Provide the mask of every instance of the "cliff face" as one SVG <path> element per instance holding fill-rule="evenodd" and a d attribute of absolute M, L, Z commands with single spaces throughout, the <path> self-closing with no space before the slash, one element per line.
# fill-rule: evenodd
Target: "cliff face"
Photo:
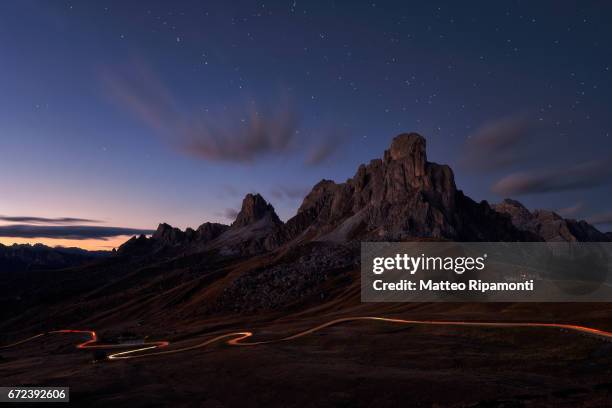
<path fill-rule="evenodd" d="M 285 230 L 289 238 L 304 237 L 334 240 L 343 240 L 361 238 L 384 240 L 406 239 L 416 237 L 482 241 L 515 240 L 538 240 L 532 235 L 518 230 L 505 218 L 493 211 L 486 202 L 477 204 L 457 190 L 451 168 L 427 161 L 425 138 L 415 133 L 397 135 L 382 159 L 372 160 L 368 165 L 360 165 L 354 177 L 339 185 L 332 181 L 324 180 L 317 184 L 304 200 L 296 216 L 287 222 Z"/>
<path fill-rule="evenodd" d="M 231 227 L 210 243 L 209 248 L 220 250 L 223 254 L 242 255 L 248 255 L 273 249 L 279 246 L 270 239 L 283 224 L 275 212 L 274 207 L 270 204 L 259 194 L 247 194 L 243 200 L 241 209 Z"/>
<path fill-rule="evenodd" d="M 271 225 L 281 224 L 282 223 L 278 217 L 272 205 L 266 202 L 264 198 L 259 194 L 247 194 L 243 200 L 241 209 L 231 227 L 234 228 L 241 228 L 252 224 L 264 219 Z"/>

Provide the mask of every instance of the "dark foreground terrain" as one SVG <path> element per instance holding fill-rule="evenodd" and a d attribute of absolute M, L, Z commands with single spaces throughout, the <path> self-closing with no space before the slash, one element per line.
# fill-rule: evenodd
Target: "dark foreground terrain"
<path fill-rule="evenodd" d="M 91 350 L 76 350 L 73 345 L 87 339 L 78 335 L 51 336 L 2 351 L 0 366 L 1 385 L 71 386 L 71 402 L 89 406 L 329 406 L 386 406 L 529 407 L 552 406 L 575 407 L 603 407 L 612 404 L 612 343 L 588 336 L 554 329 L 415 326 L 378 322 L 353 322 L 339 325 L 290 341 L 266 345 L 235 347 L 219 342 L 206 347 L 171 355 L 153 356 L 130 360 L 94 362 Z M 203 323 L 201 327 L 186 327 L 182 333 L 158 335 L 151 333 L 154 339 L 171 338 L 173 348 L 196 344 L 215 335 L 242 329 L 254 331 L 256 340 L 278 338 L 307 328 L 327 319 L 312 317 L 267 322 L 229 321 L 226 328 L 223 323 Z M 461 316 L 477 321 L 496 316 L 501 321 L 513 315 L 528 316 L 532 312 L 526 308 L 499 305 L 486 312 L 471 311 L 469 307 L 456 305 L 455 312 L 440 313 L 434 306 L 420 305 L 398 314 L 406 318 L 441 318 L 459 320 Z M 583 309 L 581 313 L 597 320 L 597 314 Z M 552 316 L 556 307 L 548 307 Z M 361 313 L 358 307 L 352 314 Z"/>
<path fill-rule="evenodd" d="M 427 161 L 424 139 L 415 133 L 397 136 L 382 157 L 359 167 L 354 177 L 341 184 L 322 179 L 305 198 L 296 216 L 283 223 L 261 195 L 248 194 L 236 219 L 230 226 L 206 222 L 196 229 L 181 230 L 162 223 L 153 235 L 132 238 L 106 259 L 58 270 L 34 269 L 16 273 L 0 273 L 0 346 L 38 334 L 65 329 L 97 331 L 99 344 L 171 342 L 166 350 L 184 349 L 232 332 L 233 336 L 182 352 L 122 360 L 109 360 L 117 350 L 74 348 L 89 339 L 87 333 L 50 334 L 0 351 L 0 385 L 70 386 L 72 401 L 84 406 L 314 406 L 599 407 L 612 406 L 612 334 L 601 335 L 556 327 L 500 327 L 398 324 L 371 320 L 346 322 L 286 341 L 239 347 L 226 344 L 241 331 L 254 332 L 249 342 L 280 339 L 342 317 L 379 316 L 425 321 L 546 323 L 579 325 L 612 331 L 612 304 L 585 304 L 365 304 L 360 301 L 360 241 L 610 241 L 609 237 L 585 222 L 565 219 L 551 211 L 530 211 L 511 199 L 496 206 L 473 201 L 456 188 L 451 168 Z M 163 349 L 146 349 L 143 354 L 159 352 Z"/>

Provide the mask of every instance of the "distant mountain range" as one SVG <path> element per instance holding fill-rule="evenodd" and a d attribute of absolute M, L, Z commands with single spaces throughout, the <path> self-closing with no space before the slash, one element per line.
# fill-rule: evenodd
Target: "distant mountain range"
<path fill-rule="evenodd" d="M 359 266 L 361 241 L 437 240 L 474 241 L 611 241 L 612 237 L 583 221 L 568 220 L 551 211 L 530 211 L 516 201 L 506 200 L 496 205 L 473 201 L 456 188 L 452 168 L 427 161 L 425 139 L 416 133 L 397 135 L 382 158 L 360 166 L 353 177 L 341 184 L 325 179 L 315 185 L 294 216 L 285 223 L 280 220 L 273 207 L 259 194 L 247 194 L 232 225 L 205 222 L 196 229 L 180 230 L 162 222 L 152 236 L 135 236 L 123 244 L 112 256 L 71 249 L 54 249 L 41 246 L 0 247 L 0 260 L 10 267 L 29 269 L 30 273 L 0 274 L 0 329 L 26 321 L 36 324 L 72 324 L 84 319 L 122 325 L 126 318 L 159 326 L 163 320 L 168 326 L 220 314 L 279 312 L 349 308 L 360 306 Z M 50 268 L 70 268 L 65 270 L 39 271 Z"/>
<path fill-rule="evenodd" d="M 15 244 L 8 246 L 0 244 L 0 271 L 5 272 L 64 268 L 78 266 L 88 262 L 111 256 L 112 251 L 89 251 L 78 248 L 49 247 L 42 244 Z"/>
<path fill-rule="evenodd" d="M 382 158 L 360 166 L 354 177 L 341 184 L 326 179 L 318 183 L 305 198 L 296 215 L 283 224 L 272 207 L 260 194 L 248 194 L 236 219 L 231 225 L 205 223 L 196 229 L 182 230 L 161 223 L 151 238 L 143 236 L 132 238 L 119 248 L 118 255 L 149 255 L 160 252 L 173 253 L 186 252 L 190 253 L 215 249 L 227 254 L 256 254 L 306 242 L 395 241 L 422 238 L 464 241 L 611 241 L 611 233 L 605 234 L 586 222 L 566 219 L 551 211 L 543 210 L 530 211 L 517 201 L 508 199 L 499 204 L 489 205 L 485 200 L 477 204 L 456 187 L 451 167 L 426 161 L 426 139 L 415 133 L 397 135 Z"/>
<path fill-rule="evenodd" d="M 355 175 L 344 183 L 323 180 L 316 184 L 304 199 L 295 216 L 283 224 L 272 207 L 260 194 L 249 194 L 244 198 L 241 209 L 232 225 L 206 222 L 195 229 L 188 228 L 184 231 L 162 222 L 150 238 L 144 235 L 132 237 L 117 250 L 117 256 L 172 256 L 215 250 L 224 255 L 254 255 L 308 242 L 397 241 L 424 238 L 463 241 L 612 241 L 612 232 L 603 233 L 585 221 L 566 219 L 550 210 L 530 211 L 518 201 L 507 199 L 498 204 L 490 205 L 485 201 L 477 203 L 458 190 L 451 167 L 427 161 L 425 138 L 415 133 L 396 136 L 383 157 L 359 166 Z M 33 246 L 25 245 L 0 246 L 0 270 L 56 269 L 76 266 L 116 254 L 108 251 L 88 251 L 76 248 L 52 248 L 38 244 Z"/>

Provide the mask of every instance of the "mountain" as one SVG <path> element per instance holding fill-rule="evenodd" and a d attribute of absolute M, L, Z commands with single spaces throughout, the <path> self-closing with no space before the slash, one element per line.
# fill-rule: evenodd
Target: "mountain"
<path fill-rule="evenodd" d="M 201 249 L 208 243 L 216 238 L 230 228 L 227 225 L 216 223 L 205 222 L 195 230 L 188 228 L 184 231 L 177 228 L 173 227 L 166 223 L 161 223 L 150 238 L 144 235 L 134 236 L 119 247 L 116 253 L 120 256 L 149 256 L 154 254 L 161 255 L 176 255 L 179 253 Z"/>
<path fill-rule="evenodd" d="M 589 242 L 606 242 L 611 240 L 610 236 L 601 232 L 585 221 L 579 221 L 571 219 L 565 219 L 553 211 L 547 210 L 537 210 L 530 212 L 526 207 L 516 200 L 506 199 L 502 203 L 492 206 L 497 211 L 510 216 L 513 224 L 520 230 L 530 232 L 540 237 L 546 241 Z"/>
<path fill-rule="evenodd" d="M 143 235 L 131 239 L 118 248 L 118 254 L 130 256 L 138 255 L 165 254 L 175 255 L 179 253 L 191 253 L 206 250 L 216 250 L 227 255 L 253 254 L 272 249 L 277 246 L 271 244 L 270 238 L 283 224 L 277 215 L 272 205 L 266 202 L 260 194 L 247 194 L 242 203 L 241 209 L 231 226 L 215 223 L 204 223 L 195 230 L 188 228 L 184 231 L 164 223 L 160 224 L 154 234 L 149 238 Z"/>
<path fill-rule="evenodd" d="M 518 201 L 507 199 L 500 204 L 490 205 L 485 201 L 475 202 L 456 187 L 453 171 L 449 166 L 427 161 L 426 140 L 417 133 L 405 133 L 395 137 L 382 157 L 359 166 L 354 176 L 343 183 L 321 179 L 305 197 L 295 216 L 283 224 L 272 207 L 260 194 L 246 194 L 236 220 L 229 226 L 221 224 L 204 223 L 195 231 L 189 228 L 184 231 L 162 223 L 150 239 L 144 236 L 133 238 L 119 248 L 119 255 L 150 255 L 154 253 L 172 255 L 214 250 L 226 255 L 245 256 L 273 251 L 280 248 L 314 242 L 400 241 L 424 238 L 438 240 L 477 241 L 606 241 L 611 239 L 586 222 L 566 219 L 551 211 L 537 210 L 532 213 Z"/>
<path fill-rule="evenodd" d="M 225 254 L 253 254 L 274 249 L 278 246 L 276 241 L 274 241 L 275 232 L 282 228 L 283 223 L 277 215 L 272 205 L 266 202 L 260 194 L 247 194 L 243 200 L 241 208 L 237 216 L 235 221 L 231 224 L 230 228 L 210 243 L 208 247 L 212 249 L 218 249 Z"/>
<path fill-rule="evenodd" d="M 451 168 L 427 161 L 424 138 L 414 133 L 397 136 L 383 156 L 359 167 L 353 177 L 342 183 L 322 179 L 305 197 L 296 215 L 283 224 L 272 206 L 260 194 L 247 194 L 232 225 L 205 222 L 197 228 L 182 230 L 162 222 L 151 236 L 132 237 L 119 248 L 116 255 L 58 270 L 32 269 L 25 273 L 0 273 L 0 344 L 10 344 L 38 333 L 61 329 L 94 330 L 102 343 L 111 343 L 129 338 L 171 342 L 169 350 L 192 349 L 186 353 L 104 364 L 88 364 L 83 349 L 76 355 L 70 342 L 81 343 L 87 337 L 79 333 L 60 339 L 50 336 L 2 352 L 3 370 L 23 384 L 84 384 L 78 395 L 99 395 L 91 390 L 109 389 L 114 395 L 106 400 L 121 406 L 141 405 L 142 395 L 150 395 L 152 378 L 174 379 L 175 389 L 159 403 L 167 405 L 193 397 L 192 384 L 206 384 L 207 405 L 215 405 L 219 400 L 208 398 L 209 390 L 234 390 L 236 383 L 248 384 L 240 398 L 228 405 L 266 405 L 265 400 L 247 400 L 272 381 L 289 390 L 282 400 L 292 404 L 297 382 L 309 389 L 310 379 L 316 379 L 328 405 L 349 405 L 339 391 L 349 386 L 361 387 L 373 361 L 387 370 L 382 378 L 377 368 L 371 390 L 382 389 L 382 402 L 388 401 L 386 384 L 397 383 L 398 373 L 409 372 L 401 384 L 415 383 L 417 388 L 442 389 L 436 378 L 455 378 L 472 369 L 471 388 L 482 387 L 484 374 L 510 366 L 506 383 L 517 384 L 517 366 L 531 360 L 535 340 L 538 353 L 548 355 L 551 367 L 558 367 L 558 355 L 568 356 L 580 373 L 589 372 L 595 388 L 607 391 L 611 382 L 600 374 L 607 370 L 608 346 L 591 338 L 566 337 L 554 330 L 499 329 L 459 331 L 454 327 L 419 325 L 409 328 L 396 325 L 345 323 L 297 341 L 262 347 L 248 353 L 211 343 L 211 349 L 197 349 L 198 344 L 233 333 L 253 333 L 253 342 L 284 338 L 329 321 L 350 316 L 377 316 L 430 321 L 566 322 L 604 329 L 610 325 L 610 307 L 603 303 L 388 302 L 361 302 L 360 242 L 366 240 L 434 240 L 497 241 L 591 240 L 601 238 L 599 231 L 584 222 L 566 220 L 551 212 L 529 211 L 518 202 L 506 200 L 498 205 L 474 202 L 457 188 Z M 594 390 L 575 393 L 564 371 L 540 381 L 525 401 L 535 403 L 550 400 L 551 388 L 540 389 L 538 385 L 563 379 L 557 395 L 572 397 L 569 406 Z M 44 262 L 73 253 L 43 247 Z M 121 384 L 126 383 L 135 397 L 122 404 Z M 514 386 L 504 395 L 525 395 L 524 389 Z M 403 372 L 398 364 L 401 359 L 411 362 Z M 487 407 L 508 401 L 487 399 Z M 250 382 L 237 380 L 236 373 L 255 380 Z M 585 365 L 585 356 L 593 356 L 593 364 Z M 480 406 L 469 396 L 468 406 Z M 541 358 L 533 370 L 542 370 Z M 516 351 L 524 343 L 532 348 Z M 374 355 L 367 350 L 385 350 Z M 602 402 L 610 398 L 602 391 Z M 458 357 L 457 350 L 468 350 Z"/>
<path fill-rule="evenodd" d="M 530 212 L 517 202 L 506 200 L 498 205 L 473 201 L 457 188 L 451 168 L 427 161 L 425 139 L 416 133 L 398 135 L 383 156 L 359 167 L 354 176 L 342 184 L 323 179 L 307 194 L 294 217 L 283 224 L 272 206 L 259 194 L 247 194 L 235 220 L 229 225 L 207 222 L 194 229 L 182 230 L 161 222 L 153 235 L 133 237 L 122 245 L 115 255 L 62 270 L 32 270 L 26 274 L 0 274 L 0 333 L 30 324 L 35 329 L 94 322 L 105 327 L 124 326 L 129 321 L 133 330 L 155 331 L 162 326 L 192 325 L 196 327 L 208 319 L 223 319 L 244 315 L 272 318 L 279 313 L 332 313 L 360 308 L 360 241 L 370 240 L 542 241 L 558 239 L 575 240 L 601 240 L 602 234 L 585 222 L 563 219 L 554 213 L 539 211 Z"/>
<path fill-rule="evenodd" d="M 53 248 L 40 244 L 31 245 L 29 244 L 15 244 L 8 246 L 0 244 L 0 272 L 16 272 L 32 270 L 54 269 L 78 266 L 92 261 L 110 256 L 113 253 L 109 251 L 88 251 L 78 248 L 69 248 L 57 247 Z"/>
<path fill-rule="evenodd" d="M 181 284 L 172 294 L 172 299 L 185 297 L 192 313 L 220 313 L 229 312 L 252 313 L 262 310 L 277 310 L 334 297 L 337 291 L 352 290 L 359 263 L 359 245 L 360 241 L 441 240 L 474 241 L 539 241 L 562 240 L 594 241 L 608 238 L 584 221 L 566 220 L 551 212 L 537 211 L 532 213 L 518 202 L 510 200 L 491 206 L 485 201 L 477 203 L 457 189 L 451 167 L 427 161 L 425 139 L 416 133 L 396 136 L 383 157 L 359 166 L 354 176 L 343 183 L 323 180 L 316 184 L 304 199 L 295 216 L 283 224 L 271 204 L 258 194 L 246 194 L 236 219 L 229 225 L 205 223 L 196 230 L 190 228 L 184 231 L 162 223 L 151 237 L 134 237 L 118 249 L 119 265 L 133 265 L 126 269 L 147 270 L 142 276 L 151 277 L 150 269 L 173 277 L 171 282 L 193 282 Z M 207 281 L 206 287 L 194 282 L 198 276 Z"/>
<path fill-rule="evenodd" d="M 289 220 L 283 228 L 286 240 L 296 239 L 301 241 L 314 239 L 340 242 L 350 240 L 405 240 L 413 238 L 428 238 L 467 241 L 510 241 L 539 240 L 532 233 L 516 229 L 510 221 L 493 210 L 486 201 L 476 203 L 456 188 L 453 172 L 450 167 L 427 161 L 425 138 L 415 133 L 396 136 L 382 158 L 359 167 L 354 177 L 341 184 L 328 180 L 320 181 L 305 198 L 296 216 Z"/>
<path fill-rule="evenodd" d="M 56 324 L 70 324 L 86 319 L 108 325 L 123 324 L 127 316 L 134 321 L 149 322 L 151 326 L 195 323 L 209 316 L 288 312 L 347 310 L 361 305 L 359 280 L 360 242 L 374 240 L 536 241 L 555 240 L 602 240 L 607 237 L 583 221 L 566 220 L 551 212 L 528 210 L 518 202 L 507 200 L 493 207 L 485 201 L 476 203 L 457 188 L 451 167 L 427 161 L 425 139 L 417 133 L 396 136 L 383 157 L 359 166 L 354 176 L 342 184 L 323 179 L 307 194 L 294 217 L 283 224 L 272 206 L 259 194 L 246 194 L 236 219 L 229 225 L 207 222 L 194 229 L 182 230 L 162 222 L 153 235 L 133 237 L 120 247 L 115 256 L 61 271 L 31 273 L 26 276 L 0 276 L 0 331 L 24 319 L 38 324 L 35 317 L 44 312 Z"/>

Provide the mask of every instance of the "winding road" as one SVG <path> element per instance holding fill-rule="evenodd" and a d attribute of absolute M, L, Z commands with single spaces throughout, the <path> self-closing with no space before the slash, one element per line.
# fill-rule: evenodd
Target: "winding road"
<path fill-rule="evenodd" d="M 165 350 L 156 350 L 166 348 L 171 344 L 167 341 L 145 342 L 136 346 L 132 344 L 99 344 L 96 332 L 91 330 L 57 330 L 39 334 L 11 344 L 0 347 L 0 349 L 8 349 L 48 335 L 59 334 L 87 334 L 90 339 L 75 346 L 79 349 L 102 349 L 106 350 L 123 349 L 127 350 L 112 353 L 107 356 L 107 360 L 123 360 L 180 353 L 209 346 L 222 341 L 229 346 L 236 346 L 247 347 L 284 342 L 297 339 L 338 324 L 359 321 L 370 321 L 409 325 L 458 326 L 503 328 L 532 328 L 565 330 L 579 333 L 610 341 L 612 341 L 612 332 L 597 329 L 584 326 L 568 324 L 524 322 L 477 322 L 455 321 L 415 320 L 367 316 L 360 317 L 350 317 L 335 319 L 289 336 L 276 339 L 259 341 L 245 341 L 254 335 L 252 331 L 232 332 L 220 335 L 191 346 Z"/>

